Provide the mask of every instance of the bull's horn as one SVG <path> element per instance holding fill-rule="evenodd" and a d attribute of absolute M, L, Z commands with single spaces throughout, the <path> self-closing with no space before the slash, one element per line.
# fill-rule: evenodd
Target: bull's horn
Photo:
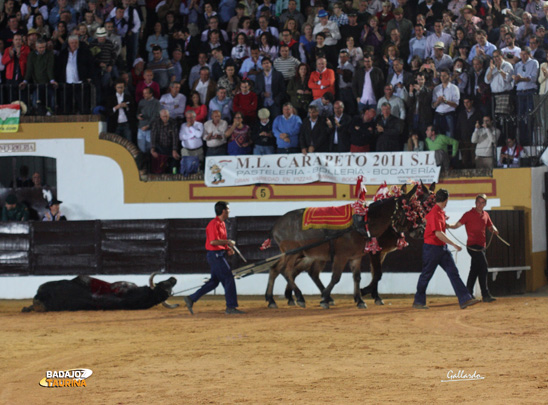
<path fill-rule="evenodd" d="M 153 272 L 149 278 L 149 284 L 150 288 L 154 288 L 155 287 L 154 278 L 156 275 L 161 274 L 158 272 Z M 174 309 L 180 306 L 178 305 L 180 304 L 171 304 L 166 300 L 161 303 L 164 307 L 165 307 L 169 309 Z"/>

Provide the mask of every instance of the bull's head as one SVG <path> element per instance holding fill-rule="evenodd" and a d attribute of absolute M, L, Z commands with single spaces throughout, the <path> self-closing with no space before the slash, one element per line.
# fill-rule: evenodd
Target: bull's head
<path fill-rule="evenodd" d="M 149 284 L 150 288 L 154 288 L 157 286 L 154 282 L 154 277 L 161 273 L 155 272 L 153 273 L 152 273 L 149 279 Z M 162 302 L 163 306 L 170 309 L 174 309 L 180 306 L 178 305 L 180 304 L 169 304 L 167 300 L 166 300 Z M 172 287 L 176 282 L 176 279 L 175 279 L 172 276 L 168 281 L 174 280 L 170 283 Z M 171 295 L 171 290 L 170 288 L 169 294 Z M 161 282 L 164 283 L 166 282 Z"/>

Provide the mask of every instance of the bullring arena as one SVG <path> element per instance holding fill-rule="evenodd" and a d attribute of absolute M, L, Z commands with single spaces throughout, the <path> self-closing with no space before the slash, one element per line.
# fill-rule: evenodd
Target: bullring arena
<path fill-rule="evenodd" d="M 47 227 L 33 222 L 28 227 L 3 228 L 2 260 L 10 255 L 11 264 L 0 265 L 0 337 L 6 349 L 0 355 L 0 404 L 545 403 L 548 396 L 547 349 L 548 309 L 546 269 L 545 167 L 500 170 L 469 176 L 440 179 L 438 186 L 448 189 L 453 199 L 447 209 L 452 222 L 473 205 L 475 195 L 486 192 L 489 204 L 487 207 L 503 236 L 512 243 L 510 250 L 495 239 L 488 250 L 490 287 L 498 299 L 461 310 L 444 272 L 439 268 L 427 291 L 428 311 L 412 309 L 420 268 L 420 243 L 407 238 L 412 245 L 389 256 L 378 288 L 385 305 L 376 305 L 370 296 L 364 297 L 368 309 L 357 309 L 352 297 L 352 278 L 346 271 L 334 291 L 335 304 L 328 310 L 320 308 L 318 293 L 306 274 L 295 280 L 306 296 L 306 308 L 286 305 L 281 276 L 273 290 L 279 309 L 269 309 L 263 295 L 266 287 L 266 274 L 253 275 L 236 281 L 243 315 L 224 315 L 225 303 L 221 287 L 194 305 L 195 315 L 190 315 L 179 295 L 167 301 L 182 305 L 172 310 L 159 305 L 145 311 L 20 312 L 30 304 L 39 284 L 88 274 L 111 282 L 124 279 L 144 286 L 151 272 L 164 270 L 158 281 L 174 275 L 177 293 L 201 284 L 208 270 L 204 253 L 204 224 L 213 217 L 213 202 L 228 199 L 232 207 L 229 231 L 251 263 L 279 252 L 256 253 L 274 218 L 301 206 L 329 206 L 355 201 L 353 185 L 316 182 L 306 185 L 249 185 L 229 188 L 205 187 L 202 180 L 154 181 L 140 177 L 129 151 L 99 133 L 96 122 L 65 124 L 60 132 L 56 123 L 22 124 L 20 133 L 6 135 L 10 144 L 33 144 L 26 151 L 10 150 L 5 154 L 11 158 L 36 154 L 56 159 L 57 197 L 63 201 L 62 211 L 69 219 L 64 225 Z M 88 369 L 93 373 L 85 379 L 85 386 L 70 386 L 70 378 L 59 376 L 60 371 Z M 466 251 L 455 257 L 462 278 L 466 280 L 470 263 Z M 68 387 L 44 387 L 39 384 L 47 378 L 58 385 L 69 379 Z M 367 262 L 362 263 L 362 288 L 370 279 Z M 75 162 L 80 162 L 81 172 L 69 170 Z M 368 200 L 378 186 L 368 185 Z M 245 264 L 234 257 L 233 269 Z M 467 234 L 455 232 L 455 237 L 464 241 Z M 322 280 L 328 282 L 329 272 L 322 273 Z"/>

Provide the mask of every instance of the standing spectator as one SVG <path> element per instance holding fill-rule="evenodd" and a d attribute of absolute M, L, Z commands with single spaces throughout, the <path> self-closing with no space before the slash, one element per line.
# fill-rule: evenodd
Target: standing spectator
<path fill-rule="evenodd" d="M 381 152 L 401 151 L 402 147 L 400 137 L 403 130 L 403 122 L 396 116 L 391 114 L 391 106 L 389 102 L 384 102 L 381 107 L 381 114 L 377 117 L 376 124 L 376 132 L 377 136 L 376 147 L 376 151 Z"/>
<path fill-rule="evenodd" d="M 200 78 L 200 73 L 201 69 L 205 67 L 209 69 L 207 54 L 201 51 L 198 55 L 198 63 L 191 68 L 190 71 L 188 78 L 188 84 L 191 88 L 195 82 Z"/>
<path fill-rule="evenodd" d="M 142 21 L 136 8 L 130 0 L 122 0 L 122 4 L 118 7 L 114 7 L 110 13 L 108 19 L 113 19 L 116 15 L 118 8 L 123 9 L 123 18 L 127 21 L 128 29 L 126 36 L 127 58 L 128 68 L 130 68 L 138 53 L 139 36 L 141 29 Z"/>
<path fill-rule="evenodd" d="M 370 107 L 376 108 L 377 104 L 377 100 L 381 98 L 383 94 L 384 84 L 384 76 L 381 70 L 373 65 L 371 56 L 367 55 L 364 58 L 364 68 L 358 68 L 354 74 L 352 86 L 354 96 L 357 100 L 359 112 Z"/>
<path fill-rule="evenodd" d="M 425 23 L 426 28 L 430 30 L 433 26 L 435 31 L 438 23 L 442 24 L 443 13 L 444 9 L 443 5 L 439 2 L 434 0 L 426 0 L 420 4 L 417 8 L 417 14 L 422 14 L 426 19 Z"/>
<path fill-rule="evenodd" d="M 416 24 L 414 27 L 415 36 L 409 40 L 409 47 L 410 53 L 409 58 L 407 62 L 410 63 L 413 57 L 418 56 L 423 61 L 426 57 L 426 38 L 423 33 L 425 32 L 424 27 L 420 24 Z"/>
<path fill-rule="evenodd" d="M 350 152 L 359 153 L 372 151 L 375 143 L 376 125 L 377 127 L 376 118 L 376 109 L 371 106 L 366 108 L 365 108 L 361 114 L 354 117 L 349 127 L 350 145 Z"/>
<path fill-rule="evenodd" d="M 212 54 L 211 75 L 214 80 L 217 81 L 226 74 L 226 68 L 229 66 L 235 66 L 234 61 L 229 57 L 224 55 L 224 51 L 222 47 L 217 47 L 212 50 Z"/>
<path fill-rule="evenodd" d="M 334 98 L 333 94 L 327 91 L 322 97 L 311 102 L 308 107 L 315 106 L 317 109 L 320 116 L 324 121 L 326 117 L 327 118 L 332 118 L 334 114 L 333 104 Z"/>
<path fill-rule="evenodd" d="M 190 110 L 195 112 L 196 116 L 196 121 L 203 123 L 207 120 L 208 112 L 207 106 L 201 103 L 200 94 L 193 90 L 190 94 L 190 103 L 188 103 L 185 109 L 185 113 Z"/>
<path fill-rule="evenodd" d="M 494 44 L 487 42 L 487 35 L 484 30 L 477 31 L 475 36 L 477 44 L 472 47 L 468 57 L 468 61 L 471 65 L 473 59 L 478 56 L 482 62 L 486 61 L 490 57 L 492 57 L 493 53 L 497 48 Z"/>
<path fill-rule="evenodd" d="M 312 90 L 313 98 L 314 100 L 322 97 L 324 93 L 329 92 L 335 95 L 335 72 L 331 69 L 327 69 L 327 62 L 325 58 L 319 58 L 316 62 L 316 70 L 311 73 L 308 84 L 309 88 Z"/>
<path fill-rule="evenodd" d="M 436 192 L 435 203 L 433 209 L 426 215 L 426 227 L 424 235 L 423 254 L 423 268 L 417 284 L 417 291 L 414 299 L 413 308 L 420 309 L 430 309 L 426 304 L 426 289 L 438 265 L 440 265 L 447 274 L 458 299 L 461 309 L 464 309 L 479 302 L 480 301 L 473 298 L 460 278 L 458 271 L 452 256 L 446 245 L 451 244 L 458 251 L 463 250 L 460 246 L 447 237 L 446 232 L 446 217 L 444 209 L 447 205 L 449 197 L 448 190 L 441 189 Z"/>
<path fill-rule="evenodd" d="M 455 112 L 460 100 L 460 93 L 458 87 L 449 82 L 450 76 L 449 70 L 445 69 L 440 72 L 441 85 L 440 84 L 434 88 L 432 102 L 432 106 L 435 110 L 435 118 L 434 120 L 437 130 L 441 132 L 445 132 L 449 137 L 453 137 L 455 128 Z"/>
<path fill-rule="evenodd" d="M 441 42 L 439 42 L 434 45 L 434 52 L 433 59 L 436 71 L 441 71 L 442 69 L 446 69 L 451 70 L 453 65 L 453 61 L 451 57 L 445 52 L 444 44 Z"/>
<path fill-rule="evenodd" d="M 196 121 L 196 113 L 192 110 L 185 111 L 186 122 L 181 127 L 179 133 L 179 138 L 182 144 L 181 156 L 184 158 L 187 157 L 197 157 L 201 166 L 204 160 L 203 144 L 204 124 Z"/>
<path fill-rule="evenodd" d="M 200 69 L 200 75 L 199 79 L 195 81 L 192 85 L 192 90 L 197 92 L 200 96 L 200 100 L 201 104 L 208 105 L 211 99 L 215 96 L 217 84 L 210 76 L 210 71 L 208 67 L 204 67 Z"/>
<path fill-rule="evenodd" d="M 258 111 L 258 115 L 259 121 L 254 123 L 251 132 L 251 136 L 254 147 L 253 155 L 269 155 L 275 153 L 276 143 L 276 139 L 273 134 L 273 123 L 270 119 L 270 113 L 268 109 L 264 108 Z"/>
<path fill-rule="evenodd" d="M 213 110 L 211 113 L 211 119 L 204 124 L 204 133 L 203 138 L 206 142 L 207 148 L 207 156 L 222 156 L 227 155 L 227 140 L 225 134 L 228 128 L 228 125 L 227 121 L 222 119 L 220 110 Z"/>
<path fill-rule="evenodd" d="M 397 117 L 401 120 L 405 120 L 406 116 L 405 104 L 401 98 L 394 95 L 394 90 L 393 85 L 389 84 L 384 87 L 384 97 L 378 100 L 377 107 L 377 114 L 381 114 L 382 104 L 386 103 L 390 104 L 391 108 L 391 114 Z"/>
<path fill-rule="evenodd" d="M 299 138 L 300 149 L 303 154 L 319 152 L 328 152 L 330 149 L 330 142 L 333 125 L 328 118 L 320 117 L 319 112 L 316 106 L 310 105 L 308 108 L 309 117 L 305 119 L 300 129 Z M 329 125 L 325 123 L 329 121 Z"/>
<path fill-rule="evenodd" d="M 242 79 L 248 79 L 255 83 L 256 76 L 262 69 L 262 57 L 260 53 L 259 49 L 257 45 L 252 45 L 250 49 L 251 57 L 244 60 L 240 69 L 239 74 Z"/>
<path fill-rule="evenodd" d="M 513 88 L 513 81 L 512 76 L 513 72 L 513 68 L 512 64 L 504 60 L 501 51 L 497 50 L 493 54 L 493 58 L 490 62 L 490 65 L 485 74 L 485 83 L 490 85 L 492 96 L 493 94 L 495 105 L 495 114 L 503 114 L 507 115 L 513 112 L 510 92 Z"/>
<path fill-rule="evenodd" d="M 7 85 L 13 86 L 12 93 L 10 90 L 10 97 L 8 97 L 9 101 L 15 98 L 20 98 L 16 94 L 18 94 L 17 89 L 19 84 L 23 82 L 26 72 L 27 66 L 27 62 L 30 51 L 29 47 L 23 43 L 22 37 L 19 33 L 13 36 L 13 45 L 5 49 L 2 59 L 2 63 L 5 67 L 5 76 Z M 12 98 L 11 94 L 14 94 Z"/>
<path fill-rule="evenodd" d="M 390 20 L 387 24 L 386 31 L 391 33 L 393 29 L 397 29 L 400 34 L 401 41 L 406 44 L 409 44 L 413 30 L 413 24 L 411 21 L 404 17 L 404 13 L 403 8 L 399 8 L 394 9 L 394 19 Z"/>
<path fill-rule="evenodd" d="M 434 22 L 434 33 L 427 37 L 426 42 L 425 57 L 434 57 L 434 47 L 438 42 L 442 42 L 444 45 L 444 53 L 448 53 L 451 44 L 454 39 L 448 34 L 443 32 L 443 24 L 441 20 Z"/>
<path fill-rule="evenodd" d="M 139 103 L 143 97 L 143 89 L 147 88 L 151 89 L 154 98 L 159 99 L 160 97 L 160 88 L 158 84 L 153 80 L 154 74 L 152 70 L 146 69 L 143 73 L 143 80 L 137 83 L 135 95 L 136 102 Z"/>
<path fill-rule="evenodd" d="M 153 120 L 158 117 L 160 110 L 162 109 L 159 101 L 153 97 L 152 89 L 148 88 L 143 89 L 143 99 L 139 102 L 137 111 L 138 127 L 137 143 L 141 152 L 146 153 L 150 151 L 151 145 L 151 133 L 150 126 Z"/>
<path fill-rule="evenodd" d="M 432 125 L 429 125 L 426 130 L 426 137 L 425 141 L 428 150 L 435 151 L 435 157 L 437 166 L 442 166 L 443 171 L 448 171 L 450 167 L 449 147 L 451 147 L 452 159 L 457 159 L 459 142 L 457 140 L 441 134 L 437 134 Z"/>
<path fill-rule="evenodd" d="M 251 83 L 247 80 L 243 80 L 240 85 L 241 91 L 234 97 L 233 102 L 233 113 L 241 112 L 246 122 L 251 123 L 255 122 L 258 108 L 258 98 L 256 93 L 250 90 L 251 88 Z"/>
<path fill-rule="evenodd" d="M 277 142 L 277 153 L 300 153 L 299 144 L 299 134 L 302 123 L 301 118 L 297 115 L 294 114 L 294 106 L 288 102 L 283 105 L 282 114 L 276 117 L 273 123 L 273 132 Z"/>
<path fill-rule="evenodd" d="M 77 14 L 75 10 L 68 4 L 68 0 L 57 0 L 56 5 L 51 8 L 48 18 L 48 22 L 53 29 L 61 19 L 61 14 L 66 11 L 69 11 L 71 15 L 71 23 L 76 25 L 76 16 Z"/>
<path fill-rule="evenodd" d="M 364 48 L 368 46 L 373 49 L 376 56 L 380 56 L 382 52 L 383 47 L 382 46 L 384 39 L 385 31 L 379 27 L 379 21 L 376 16 L 372 16 L 369 20 L 369 26 L 367 23 L 365 24 L 360 38 L 360 42 Z"/>
<path fill-rule="evenodd" d="M 411 151 L 415 152 L 424 151 L 425 149 L 424 141 L 420 140 L 419 135 L 417 132 L 410 132 L 407 143 L 404 144 L 404 151 L 411 152 Z"/>
<path fill-rule="evenodd" d="M 160 48 L 161 55 L 159 59 L 168 59 L 168 36 L 163 33 L 163 26 L 159 21 L 154 24 L 153 34 L 149 35 L 147 39 L 145 48 L 148 54 L 148 62 L 152 61 L 154 57 L 154 48 Z"/>
<path fill-rule="evenodd" d="M 336 46 L 337 42 L 341 37 L 339 27 L 337 23 L 333 21 L 329 21 L 329 16 L 328 12 L 324 10 L 320 10 L 318 14 L 319 21 L 314 27 L 313 33 L 314 37 L 315 35 L 321 32 L 325 34 L 325 46 L 332 47 Z"/>
<path fill-rule="evenodd" d="M 526 146 L 531 145 L 534 125 L 534 121 L 533 117 L 529 115 L 533 108 L 533 96 L 537 89 L 537 81 L 539 73 L 539 65 L 537 60 L 531 58 L 531 51 L 529 47 L 524 47 L 520 55 L 521 59 L 514 67 L 514 72 L 513 79 L 516 86 L 517 96 L 517 113 L 519 117 L 519 140 L 521 145 Z"/>
<path fill-rule="evenodd" d="M 463 100 L 464 108 L 459 111 L 456 126 L 455 139 L 459 141 L 459 146 L 462 157 L 462 161 L 464 168 L 474 168 L 475 164 L 475 155 L 474 146 L 471 140 L 473 132 L 474 132 L 476 123 L 483 119 L 481 113 L 474 108 L 473 98 L 469 96 L 465 96 Z"/>
<path fill-rule="evenodd" d="M 276 58 L 274 62 L 274 66 L 275 70 L 281 73 L 286 83 L 296 75 L 296 69 L 299 65 L 300 61 L 290 54 L 289 46 L 283 43 L 280 47 L 280 57 Z"/>
<path fill-rule="evenodd" d="M 3 222 L 8 221 L 28 221 L 29 217 L 29 213 L 26 206 L 18 202 L 17 197 L 13 194 L 9 194 L 6 198 L 4 206 L 2 209 L 2 214 L 1 219 Z"/>
<path fill-rule="evenodd" d="M 482 115 L 486 115 L 490 113 L 491 101 L 490 86 L 487 85 L 485 79 L 486 72 L 481 58 L 477 57 L 472 60 L 472 68 L 469 74 L 469 83 L 468 94 L 473 97 L 476 108 L 481 111 Z"/>
<path fill-rule="evenodd" d="M 333 13 L 334 14 L 329 17 L 329 21 L 334 22 L 336 23 L 340 30 L 341 26 L 348 25 L 349 21 L 348 17 L 342 10 L 343 6 L 341 2 L 338 2 L 333 5 Z"/>
<path fill-rule="evenodd" d="M 339 54 L 339 65 L 337 71 L 339 98 L 346 106 L 348 113 L 352 115 L 356 112 L 356 105 L 352 90 L 352 84 L 355 67 L 350 61 L 349 53 L 347 49 L 342 49 Z"/>
<path fill-rule="evenodd" d="M 239 92 L 240 86 L 240 80 L 236 73 L 236 65 L 232 62 L 228 62 L 225 68 L 225 74 L 218 80 L 217 84 L 218 88 L 221 87 L 225 88 L 227 97 L 232 99 L 237 92 Z"/>
<path fill-rule="evenodd" d="M 303 44 L 298 42 L 297 40 L 292 37 L 292 32 L 288 29 L 283 29 L 281 36 L 282 40 L 280 42 L 280 54 L 282 45 L 287 45 L 290 51 L 290 55 L 294 58 L 303 62 L 306 62 L 306 53 Z"/>
<path fill-rule="evenodd" d="M 265 16 L 261 16 L 258 20 L 259 27 L 255 32 L 255 38 L 259 38 L 265 33 L 269 34 L 273 39 L 277 42 L 279 38 L 279 32 L 277 28 L 272 26 L 269 26 L 269 22 L 267 18 Z"/>
<path fill-rule="evenodd" d="M 107 98 L 106 109 L 106 114 L 108 117 L 107 128 L 108 132 L 116 134 L 125 138 L 129 141 L 133 142 L 133 138 L 131 126 L 129 118 L 134 116 L 133 102 L 125 91 L 125 81 L 119 80 L 115 85 L 115 93 L 111 95 Z"/>
<path fill-rule="evenodd" d="M 54 55 L 52 50 L 46 50 L 46 41 L 43 39 L 38 39 L 36 45 L 36 50 L 29 54 L 27 60 L 27 67 L 25 75 L 25 80 L 19 85 L 21 89 L 25 88 L 28 83 L 37 85 L 37 89 L 33 92 L 32 99 L 33 108 L 37 108 L 38 102 L 52 107 L 56 105 L 54 97 L 55 93 L 54 88 L 57 88 L 58 85 L 54 77 Z M 46 103 L 46 95 L 50 97 Z M 49 87 L 47 91 L 45 87 Z"/>
<path fill-rule="evenodd" d="M 416 83 L 409 86 L 409 97 L 408 101 L 409 109 L 407 114 L 407 118 L 409 126 L 413 131 L 417 131 L 420 135 L 421 139 L 424 139 L 424 136 L 427 126 L 432 124 L 433 120 L 432 95 L 432 91 L 426 84 L 426 77 L 424 72 L 419 72 L 416 76 Z"/>
<path fill-rule="evenodd" d="M 529 39 L 529 45 L 531 49 L 531 55 L 534 59 L 538 61 L 539 65 L 540 65 L 546 61 L 546 52 L 544 48 L 539 46 L 540 45 L 539 40 L 536 36 L 534 36 Z"/>
<path fill-rule="evenodd" d="M 95 34 L 96 38 L 94 42 L 90 45 L 94 55 L 94 63 L 97 74 L 96 76 L 97 102 L 98 106 L 103 104 L 103 99 L 111 87 L 111 81 L 117 79 L 117 70 L 115 67 L 116 55 L 114 45 L 111 41 L 107 39 L 106 28 L 101 27 L 97 29 Z"/>
<path fill-rule="evenodd" d="M 333 125 L 332 134 L 332 139 L 330 142 L 330 151 L 335 152 L 350 152 L 351 144 L 351 138 L 349 132 L 352 117 L 348 114 L 344 112 L 345 106 L 342 101 L 335 101 L 334 106 L 334 115 L 331 121 Z"/>
<path fill-rule="evenodd" d="M 181 86 L 177 81 L 172 81 L 169 87 L 169 92 L 161 96 L 160 101 L 162 108 L 166 109 L 169 113 L 170 118 L 175 120 L 180 123 L 183 119 L 186 106 L 186 99 L 185 95 L 181 94 L 180 91 Z"/>
<path fill-rule="evenodd" d="M 244 117 L 241 112 L 236 112 L 234 116 L 234 122 L 227 130 L 225 134 L 228 141 L 228 155 L 248 155 L 252 153 L 252 144 L 250 127 L 243 122 Z"/>
<path fill-rule="evenodd" d="M 169 161 L 171 157 L 177 161 L 181 158 L 178 152 L 179 143 L 178 134 L 178 127 L 177 123 L 170 115 L 168 110 L 162 109 L 159 113 L 159 117 L 155 119 L 151 122 L 151 147 L 150 152 L 152 157 L 151 164 L 151 173 L 156 174 L 160 174 L 164 173 L 170 168 Z"/>
<path fill-rule="evenodd" d="M 515 36 L 513 32 L 508 32 L 505 36 L 506 47 L 501 50 L 503 56 L 505 60 L 513 64 L 514 64 L 518 61 L 520 57 L 521 50 L 522 49 L 515 45 Z"/>
<path fill-rule="evenodd" d="M 462 98 L 468 89 L 468 74 L 466 70 L 465 60 L 459 58 L 455 60 L 453 67 L 453 71 L 451 79 L 451 82 L 456 85 L 459 89 Z"/>
<path fill-rule="evenodd" d="M 312 92 L 308 86 L 310 71 L 308 65 L 302 62 L 298 67 L 296 76 L 290 80 L 287 86 L 287 93 L 289 96 L 291 104 L 296 108 L 299 115 L 303 119 L 306 115 L 306 109 L 308 105 L 312 100 Z"/>
<path fill-rule="evenodd" d="M 152 50 L 152 58 L 147 65 L 149 69 L 153 72 L 154 78 L 154 82 L 158 83 L 161 92 L 164 92 L 172 81 L 175 81 L 175 73 L 171 61 L 167 58 L 163 56 L 162 48 L 158 46 L 154 46 Z"/>
<path fill-rule="evenodd" d="M 285 98 L 285 93 L 286 89 L 283 74 L 272 68 L 272 64 L 271 60 L 267 58 L 263 58 L 262 63 L 262 72 L 257 75 L 255 83 L 255 90 L 258 97 L 258 104 L 259 108 L 268 108 L 272 116 L 277 116 L 281 113 L 280 106 Z M 243 114 L 247 117 L 250 114 Z M 257 110 L 255 109 L 255 115 Z"/>
<path fill-rule="evenodd" d="M 221 114 L 221 119 L 225 120 L 228 122 L 232 122 L 232 117 L 233 99 L 228 97 L 227 96 L 227 90 L 223 87 L 218 87 L 217 91 L 217 95 L 209 102 L 209 118 L 212 118 L 212 111 L 219 111 Z"/>
<path fill-rule="evenodd" d="M 476 122 L 475 129 L 472 135 L 471 143 L 476 144 L 476 168 L 493 168 L 496 160 L 495 156 L 497 143 L 501 132 L 498 128 L 494 127 L 490 116 L 484 116 L 482 126 L 479 122 Z"/>
<path fill-rule="evenodd" d="M 486 234 L 485 229 L 488 228 L 493 234 L 498 235 L 499 232 L 492 222 L 488 213 L 484 211 L 487 200 L 486 194 L 479 194 L 475 200 L 475 207 L 468 211 L 460 218 L 458 222 L 452 225 L 446 225 L 450 229 L 457 229 L 464 225 L 466 229 L 467 237 L 467 250 L 471 258 L 471 265 L 467 283 L 467 288 L 470 294 L 473 295 L 473 290 L 477 279 L 479 281 L 483 302 L 492 302 L 496 300 L 489 292 L 487 280 L 488 276 L 488 265 L 485 252 L 486 248 Z"/>

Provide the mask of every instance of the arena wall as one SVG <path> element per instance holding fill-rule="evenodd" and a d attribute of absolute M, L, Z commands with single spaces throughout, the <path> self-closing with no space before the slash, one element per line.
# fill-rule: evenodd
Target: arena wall
<path fill-rule="evenodd" d="M 63 201 L 62 210 L 69 220 L 120 219 L 205 218 L 213 215 L 213 202 L 223 198 L 231 202 L 231 213 L 235 216 L 281 215 L 292 209 L 308 206 L 325 206 L 336 205 L 343 201 L 351 201 L 355 198 L 353 186 L 339 184 L 321 183 L 294 186 L 282 185 L 263 185 L 223 188 L 208 188 L 200 181 L 142 181 L 133 158 L 122 145 L 99 139 L 100 125 L 96 122 L 72 123 L 23 123 L 18 133 L 3 135 L 0 146 L 8 144 L 34 144 L 34 152 L 16 152 L 4 147 L 1 156 L 31 155 L 52 157 L 57 160 L 57 197 Z M 523 209 L 525 213 L 527 263 L 533 270 L 526 272 L 527 290 L 534 290 L 546 284 L 544 270 L 546 266 L 546 236 L 544 190 L 544 175 L 547 167 L 513 169 L 494 169 L 492 177 L 442 179 L 440 186 L 448 189 L 452 197 L 447 209 L 451 221 L 455 221 L 474 204 L 475 194 L 484 193 L 489 197 L 488 209 Z M 0 288 L 0 298 L 27 298 L 34 294 L 38 278 L 32 282 L 27 278 L 3 276 Z M 386 273 L 380 285 L 380 293 L 414 293 L 418 274 Z M 239 282 L 240 293 L 263 294 L 266 282 L 262 282 L 263 274 Z M 429 288 L 429 293 L 454 294 L 446 277 L 440 270 L 435 276 Z M 467 276 L 469 265 L 468 254 L 457 254 L 457 263 L 463 278 Z M 345 274 L 335 293 L 352 293 L 351 277 Z M 316 288 L 302 275 L 298 283 L 306 294 L 316 293 Z M 203 275 L 185 275 L 183 282 L 185 287 L 203 279 Z M 454 233 L 462 242 L 467 239 L 463 228 Z M 378 186 L 369 186 L 370 198 Z M 279 281 L 276 292 L 281 293 L 284 286 Z M 364 275 L 363 283 L 367 282 L 369 275 Z"/>

